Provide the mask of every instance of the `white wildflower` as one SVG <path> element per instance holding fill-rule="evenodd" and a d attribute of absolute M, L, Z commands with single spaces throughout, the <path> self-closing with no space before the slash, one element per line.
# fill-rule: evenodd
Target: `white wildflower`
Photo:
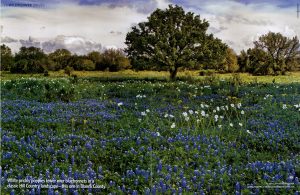
<path fill-rule="evenodd" d="M 283 104 L 282 107 L 283 109 L 287 109 L 287 105 L 285 104 Z"/>
<path fill-rule="evenodd" d="M 201 114 L 204 118 L 206 114 L 205 111 L 202 110 L 201 113 Z"/>
<path fill-rule="evenodd" d="M 172 123 L 171 127 L 172 129 L 176 127 L 175 123 Z"/>
<path fill-rule="evenodd" d="M 217 115 L 214 116 L 216 123 L 218 120 L 219 116 Z"/>
<path fill-rule="evenodd" d="M 144 112 L 141 112 L 142 117 L 143 116 L 146 116 L 146 112 L 142 111 Z"/>

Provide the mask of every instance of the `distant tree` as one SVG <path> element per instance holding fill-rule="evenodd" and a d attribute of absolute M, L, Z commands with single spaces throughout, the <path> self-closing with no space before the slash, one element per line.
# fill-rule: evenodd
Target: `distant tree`
<path fill-rule="evenodd" d="M 212 69 L 219 70 L 227 55 L 228 54 L 227 51 L 228 46 L 227 45 L 222 43 L 220 39 L 216 38 L 215 39 L 211 33 L 210 35 L 206 36 L 203 42 L 205 43 L 204 47 L 199 48 L 201 53 L 200 55 L 202 56 L 199 60 L 201 63 L 203 68 L 206 69 Z"/>
<path fill-rule="evenodd" d="M 170 73 L 170 78 L 175 79 L 177 72 L 180 67 L 188 67 L 193 66 L 198 63 L 210 64 L 221 55 L 225 55 L 226 45 L 211 35 L 206 34 L 209 24 L 206 20 L 201 20 L 199 16 L 191 12 L 185 13 L 182 7 L 169 5 L 169 8 L 165 10 L 158 9 L 151 14 L 148 18 L 148 21 L 139 23 L 137 26 L 132 27 L 131 32 L 127 33 L 126 40 L 127 47 L 126 51 L 134 67 L 138 64 L 142 62 L 144 66 L 151 66 L 155 65 L 159 67 L 167 67 Z"/>
<path fill-rule="evenodd" d="M 54 62 L 54 69 L 57 70 L 63 69 L 67 66 L 71 56 L 72 55 L 70 51 L 66 49 L 58 49 L 48 55 L 49 59 Z"/>
<path fill-rule="evenodd" d="M 269 74 L 273 74 L 277 75 L 279 74 L 283 74 L 287 71 L 292 71 L 295 67 L 297 58 L 300 54 L 300 46 L 299 41 L 297 37 L 290 38 L 286 37 L 279 33 L 269 32 L 269 33 L 260 37 L 259 36 L 259 40 L 254 42 L 256 50 L 257 49 L 266 52 L 267 57 L 266 59 L 265 66 L 268 70 L 269 71 L 264 71 Z"/>
<path fill-rule="evenodd" d="M 253 73 L 255 75 L 269 75 L 274 74 L 274 71 L 270 65 L 270 56 L 268 56 L 268 53 L 263 50 L 257 48 L 247 49 L 248 60 L 247 68 L 247 72 Z"/>
<path fill-rule="evenodd" d="M 224 72 L 228 72 L 232 73 L 237 71 L 239 68 L 237 57 L 237 56 L 233 49 L 229 48 L 227 48 L 226 51 L 226 55 L 224 59 L 222 64 L 220 66 L 219 70 Z"/>
<path fill-rule="evenodd" d="M 1 63 L 0 70 L 10 70 L 10 69 L 14 62 L 14 59 L 11 49 L 7 46 L 3 44 L 2 43 L 0 52 L 1 54 Z"/>
<path fill-rule="evenodd" d="M 105 68 L 104 69 L 101 67 L 102 55 L 101 53 L 97 51 L 92 51 L 94 52 L 90 52 L 87 56 L 87 59 L 92 60 L 95 65 L 95 70 L 104 70 Z"/>
<path fill-rule="evenodd" d="M 47 63 L 48 65 L 47 59 L 48 61 L 47 56 L 43 51 L 42 49 L 34 47 L 30 47 L 26 48 L 27 47 L 21 47 L 19 52 L 15 55 L 15 62 L 10 71 L 14 73 L 43 73 L 47 68 Z"/>
<path fill-rule="evenodd" d="M 85 71 L 90 71 L 95 70 L 95 63 L 86 56 L 79 56 L 75 54 L 70 57 L 68 62 L 68 66 L 73 68 L 75 70 L 80 71 L 87 70 Z"/>
<path fill-rule="evenodd" d="M 249 70 L 249 66 L 250 62 L 249 61 L 249 57 L 247 51 L 243 50 L 242 50 L 240 54 L 239 56 L 238 54 L 238 59 L 239 71 L 242 72 L 247 72 Z"/>
<path fill-rule="evenodd" d="M 82 70 L 91 71 L 95 70 L 95 64 L 92 60 L 86 59 L 82 59 Z"/>
<path fill-rule="evenodd" d="M 118 49 L 117 50 L 113 49 L 107 49 L 102 55 L 102 59 L 100 64 L 102 69 L 107 69 L 112 72 L 130 68 L 130 62 L 126 57 L 122 50 Z"/>

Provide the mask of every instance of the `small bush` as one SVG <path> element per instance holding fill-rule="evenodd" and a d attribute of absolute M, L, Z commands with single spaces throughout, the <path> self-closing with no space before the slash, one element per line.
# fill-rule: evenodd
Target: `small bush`
<path fill-rule="evenodd" d="M 44 76 L 47 77 L 50 75 L 48 71 L 49 70 L 45 70 L 44 72 Z"/>
<path fill-rule="evenodd" d="M 68 75 L 69 76 L 71 76 L 71 74 L 74 70 L 72 67 L 68 66 L 64 69 L 64 73 Z"/>

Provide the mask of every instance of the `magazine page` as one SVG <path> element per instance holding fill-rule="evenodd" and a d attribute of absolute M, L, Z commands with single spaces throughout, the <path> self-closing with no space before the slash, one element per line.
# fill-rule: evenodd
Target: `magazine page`
<path fill-rule="evenodd" d="M 291 194 L 295 195 L 300 193 L 300 45 L 300 0 L 71 0 L 1 0 L 1 64 L 0 69 L 1 114 L 0 137 L 1 143 L 0 178 L 1 194 L 19 195 L 45 195 L 130 194 L 134 195 L 177 194 Z"/>

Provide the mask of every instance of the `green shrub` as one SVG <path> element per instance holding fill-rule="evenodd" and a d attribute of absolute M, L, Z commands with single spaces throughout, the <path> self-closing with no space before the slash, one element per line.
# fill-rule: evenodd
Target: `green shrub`
<path fill-rule="evenodd" d="M 69 77 L 71 74 L 74 70 L 72 67 L 68 66 L 64 69 L 64 73 L 68 75 Z"/>

